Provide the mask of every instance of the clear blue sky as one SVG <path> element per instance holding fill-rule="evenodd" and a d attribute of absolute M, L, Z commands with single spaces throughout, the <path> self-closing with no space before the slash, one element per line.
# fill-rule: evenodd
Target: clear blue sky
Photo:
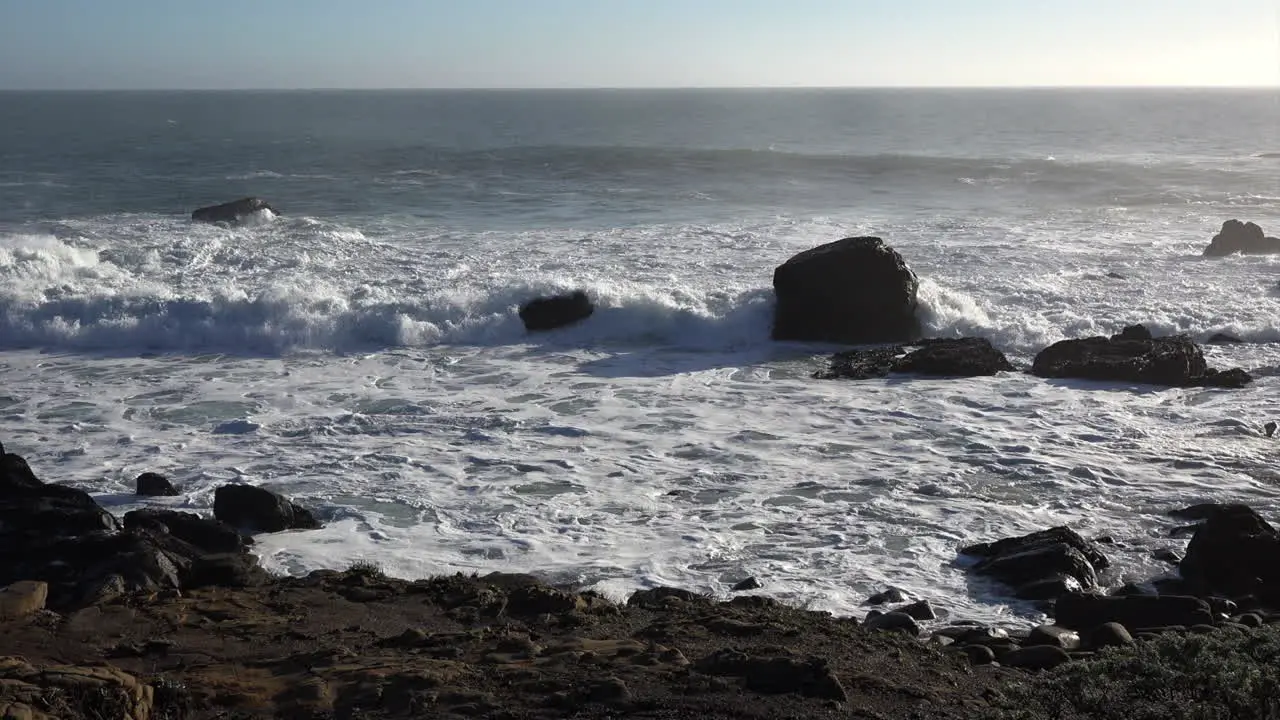
<path fill-rule="evenodd" d="M 277 88 L 757 86 L 1249 85 L 1280 85 L 1280 0 L 362 0 L 0 0 L 0 88 Z"/>

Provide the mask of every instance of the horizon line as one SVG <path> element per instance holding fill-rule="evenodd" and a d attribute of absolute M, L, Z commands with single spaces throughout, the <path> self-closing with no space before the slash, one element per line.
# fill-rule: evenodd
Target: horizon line
<path fill-rule="evenodd" d="M 107 87 L 103 88 L 81 87 L 70 88 L 0 87 L 0 93 L 24 92 L 71 93 L 110 92 L 408 92 L 501 92 L 564 91 L 677 91 L 772 90 L 1269 90 L 1280 90 L 1280 83 L 1267 84 L 1207 85 L 1146 84 L 1123 85 L 1119 84 L 995 85 L 780 85 L 598 86 L 415 86 L 389 87 L 153 87 Z"/>

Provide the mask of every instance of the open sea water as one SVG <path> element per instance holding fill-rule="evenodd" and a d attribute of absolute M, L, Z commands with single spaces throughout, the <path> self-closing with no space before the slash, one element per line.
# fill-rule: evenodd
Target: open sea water
<path fill-rule="evenodd" d="M 1280 512 L 1280 441 L 1263 439 L 1259 426 L 1280 413 L 1280 256 L 1201 259 L 1200 252 L 1225 219 L 1251 220 L 1280 235 L 1280 156 L 1280 93 L 1275 90 L 691 90 L 680 91 L 0 93 L 0 439 L 45 478 L 86 488 L 119 513 L 136 506 L 132 479 L 145 470 L 168 474 L 185 494 L 147 502 L 207 512 L 215 486 L 236 480 L 272 487 L 320 510 L 326 529 L 263 537 L 257 548 L 267 568 L 293 574 L 371 559 L 396 576 L 523 570 L 619 596 L 660 583 L 720 594 L 748 574 L 761 578 L 767 595 L 842 614 L 859 614 L 866 595 L 892 584 L 947 608 L 958 618 L 1021 623 L 1034 611 L 965 576 L 956 547 L 1059 524 L 1114 538 L 1112 586 L 1169 571 L 1151 553 L 1176 546 L 1165 511 L 1193 502 L 1229 499 Z M 984 335 L 1024 367 L 1048 343 L 1144 323 L 1158 333 L 1235 334 L 1247 344 L 1205 348 L 1213 366 L 1245 366 L 1258 380 L 1242 392 L 1041 380 L 1021 373 L 966 380 L 813 381 L 833 347 L 770 342 L 772 268 L 799 251 L 849 235 L 883 236 L 920 275 L 923 319 L 931 336 Z M 583 287 L 599 307 L 582 325 L 535 337 L 524 332 L 515 309 L 536 295 Z M 281 212 L 235 229 L 190 223 L 190 210 L 247 195 L 263 196 Z"/>

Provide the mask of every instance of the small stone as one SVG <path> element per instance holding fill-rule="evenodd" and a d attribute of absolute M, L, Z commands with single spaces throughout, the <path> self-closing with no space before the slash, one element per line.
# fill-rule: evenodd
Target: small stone
<path fill-rule="evenodd" d="M 873 605 L 881 605 L 889 603 L 898 603 L 905 602 L 907 598 L 906 594 L 901 590 L 897 588 L 889 588 L 881 592 L 871 596 L 864 604 Z"/>
<path fill-rule="evenodd" d="M 1001 663 L 1006 666 L 1031 670 L 1048 670 L 1070 661 L 1070 657 L 1067 652 L 1060 647 L 1046 645 L 1023 648 L 1009 652 L 1001 657 Z"/>
<path fill-rule="evenodd" d="M 1153 559 L 1173 565 L 1177 565 L 1182 562 L 1182 556 L 1175 551 L 1167 549 L 1162 549 L 1153 553 Z"/>
<path fill-rule="evenodd" d="M 1094 629 L 1089 635 L 1089 647 L 1093 649 L 1100 649 L 1108 647 L 1121 647 L 1133 645 L 1135 641 L 1125 626 L 1118 623 L 1111 622 L 1102 625 Z"/>
<path fill-rule="evenodd" d="M 48 595 L 48 584 L 44 582 L 32 581 L 22 581 L 11 584 L 0 591 L 0 619 L 17 619 L 29 616 L 44 609 Z"/>
<path fill-rule="evenodd" d="M 750 577 L 739 582 L 732 587 L 732 592 L 741 592 L 759 589 L 763 587 L 761 583 L 754 577 Z"/>
<path fill-rule="evenodd" d="M 915 619 L 908 614 L 897 612 L 892 612 L 874 617 L 864 622 L 864 627 L 870 630 L 891 631 L 896 631 L 915 636 L 920 635 L 920 628 Z"/>

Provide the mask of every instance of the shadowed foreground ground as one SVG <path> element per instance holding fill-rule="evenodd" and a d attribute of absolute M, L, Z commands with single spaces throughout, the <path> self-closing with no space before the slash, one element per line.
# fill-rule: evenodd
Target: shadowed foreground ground
<path fill-rule="evenodd" d="M 986 713 L 994 687 L 1022 672 L 991 667 L 969 669 L 966 660 L 902 635 L 861 629 L 853 620 L 788 608 L 766 598 L 742 597 L 723 604 L 676 590 L 648 591 L 619 606 L 590 594 L 572 594 L 541 585 L 528 576 L 455 577 L 413 582 L 386 579 L 371 570 L 274 580 L 264 587 L 122 597 L 63 616 L 45 610 L 22 620 L 0 620 L 0 709 L 13 717 L 94 718 L 350 718 L 447 717 L 536 718 L 550 717 L 747 718 L 969 718 Z"/>

